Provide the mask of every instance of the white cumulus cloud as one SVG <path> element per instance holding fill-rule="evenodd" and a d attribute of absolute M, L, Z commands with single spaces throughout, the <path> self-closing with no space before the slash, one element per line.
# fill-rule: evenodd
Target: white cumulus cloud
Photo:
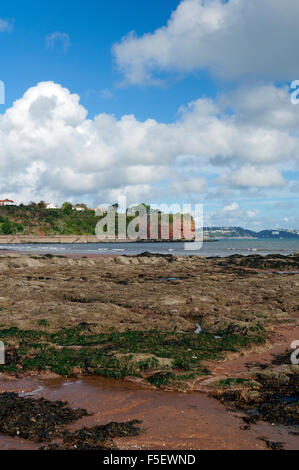
<path fill-rule="evenodd" d="M 214 223 L 222 225 L 229 225 L 229 224 L 233 225 L 238 224 L 238 225 L 242 224 L 247 227 L 249 223 L 252 224 L 252 221 L 256 220 L 259 214 L 259 210 L 255 208 L 247 209 L 242 208 L 237 202 L 233 202 L 225 207 L 221 210 L 211 214 L 210 218 Z"/>
<path fill-rule="evenodd" d="M 181 194 L 191 193 L 198 194 L 203 193 L 206 191 L 207 187 L 207 182 L 206 178 L 191 178 L 189 179 L 184 179 L 176 181 L 173 181 L 171 185 L 170 186 L 170 190 L 176 194 L 178 193 Z"/>
<path fill-rule="evenodd" d="M 56 203 L 68 198 L 73 200 L 89 198 L 98 203 L 109 198 L 114 202 L 117 194 L 123 194 L 135 199 L 150 200 L 150 194 L 167 180 L 170 189 L 179 195 L 206 192 L 208 173 L 217 175 L 211 184 L 245 190 L 249 188 L 273 188 L 283 186 L 285 182 L 279 168 L 299 165 L 299 137 L 297 108 L 290 103 L 287 91 L 273 87 L 252 89 L 250 96 L 238 92 L 230 97 L 231 106 L 235 105 L 235 110 L 227 112 L 225 107 L 226 97 L 215 100 L 200 99 L 182 108 L 176 121 L 168 124 L 151 119 L 139 122 L 134 115 L 125 115 L 120 118 L 104 113 L 98 115 L 93 119 L 87 119 L 87 111 L 80 103 L 79 96 L 53 82 L 42 82 L 30 89 L 4 113 L 0 115 L 0 193 L 15 199 L 27 201 L 31 199 L 53 199 Z M 255 98 L 256 94 L 265 99 L 265 110 L 262 117 Z M 191 157 L 193 173 L 186 169 L 184 162 Z M 280 112 L 286 120 L 275 119 Z"/>
<path fill-rule="evenodd" d="M 223 211 L 226 212 L 232 212 L 238 210 L 239 210 L 239 204 L 236 202 L 234 202 L 224 207 Z"/>
<path fill-rule="evenodd" d="M 258 168 L 254 166 L 245 166 L 237 170 L 221 176 L 219 180 L 233 187 L 250 188 L 248 187 L 265 188 L 272 188 L 285 186 L 286 182 L 282 175 L 276 168 L 270 167 L 260 167 Z"/>
<path fill-rule="evenodd" d="M 295 0 L 227 0 L 182 0 L 165 25 L 152 32 L 139 37 L 133 31 L 124 37 L 121 42 L 114 45 L 113 52 L 117 64 L 124 75 L 126 81 L 132 84 L 150 83 L 159 83 L 159 72 L 176 72 L 185 73 L 203 69 L 209 70 L 218 77 L 228 79 L 248 78 L 278 80 L 290 80 L 298 78 L 297 46 L 299 39 L 298 19 L 299 15 L 299 2 Z"/>

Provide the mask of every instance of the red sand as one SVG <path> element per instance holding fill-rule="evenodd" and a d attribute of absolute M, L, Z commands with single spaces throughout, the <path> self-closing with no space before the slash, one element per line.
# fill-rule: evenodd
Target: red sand
<path fill-rule="evenodd" d="M 262 423 L 252 426 L 250 430 L 245 431 L 240 428 L 244 423 L 236 412 L 229 411 L 220 403 L 204 394 L 196 393 L 181 394 L 174 392 L 167 392 L 139 389 L 133 384 L 100 378 L 85 378 L 78 380 L 64 380 L 60 379 L 42 380 L 36 377 L 6 382 L 0 381 L 0 391 L 9 390 L 21 391 L 37 389 L 41 385 L 45 388 L 33 394 L 37 398 L 41 396 L 51 400 L 67 400 L 71 406 L 86 408 L 95 415 L 79 420 L 68 428 L 73 429 L 107 423 L 111 421 L 127 421 L 133 419 L 142 419 L 145 433 L 140 436 L 114 440 L 119 449 L 153 449 L 220 450 L 233 449 L 248 450 L 265 449 L 265 444 L 257 438 L 264 437 L 272 441 L 281 441 L 286 443 L 285 449 L 299 450 L 299 442 L 298 437 L 289 435 L 289 428 Z M 39 445 L 28 443 L 23 440 L 4 437 L 0 437 L 0 450 L 9 449 L 38 449 Z"/>

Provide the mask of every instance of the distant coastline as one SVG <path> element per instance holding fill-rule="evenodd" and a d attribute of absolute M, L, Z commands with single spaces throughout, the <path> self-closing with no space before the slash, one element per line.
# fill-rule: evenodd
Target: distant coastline
<path fill-rule="evenodd" d="M 219 240 L 222 239 L 244 239 L 253 240 L 270 239 L 274 240 L 285 239 L 299 239 L 299 230 L 292 230 L 281 228 L 272 229 L 268 229 L 262 230 L 257 232 L 252 230 L 234 226 L 222 227 L 217 227 L 213 226 L 211 227 L 203 227 L 203 233 L 205 238 L 213 239 L 215 238 Z"/>

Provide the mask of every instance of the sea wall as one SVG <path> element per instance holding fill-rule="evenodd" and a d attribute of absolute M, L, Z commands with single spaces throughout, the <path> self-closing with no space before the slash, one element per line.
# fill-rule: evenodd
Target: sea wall
<path fill-rule="evenodd" d="M 49 244 L 74 244 L 97 243 L 106 243 L 112 242 L 119 243 L 123 242 L 127 243 L 134 242 L 155 242 L 159 243 L 162 240 L 134 240 L 126 239 L 104 240 L 100 240 L 94 235 L 68 235 L 46 236 L 33 236 L 11 235 L 6 235 L 4 236 L 0 236 L 0 245 L 7 244 L 42 244 L 40 243 Z M 168 242 L 185 241 L 183 240 L 175 240 L 171 239 L 169 240 L 163 240 L 164 242 Z M 208 239 L 203 241 L 209 241 Z"/>
<path fill-rule="evenodd" d="M 33 244 L 37 243 L 54 244 L 69 244 L 92 243 L 99 243 L 100 241 L 96 236 L 88 235 L 84 235 L 78 236 L 80 235 L 48 236 L 29 236 L 9 235 L 4 236 L 0 236 L 0 244 Z"/>

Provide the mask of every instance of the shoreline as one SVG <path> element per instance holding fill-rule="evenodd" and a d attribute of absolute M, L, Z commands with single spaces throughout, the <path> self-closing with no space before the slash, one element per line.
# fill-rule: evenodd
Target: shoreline
<path fill-rule="evenodd" d="M 164 240 L 150 239 L 142 240 L 120 239 L 116 238 L 115 240 L 100 240 L 97 236 L 91 235 L 66 235 L 44 236 L 26 236 L 14 235 L 6 236 L 0 235 L 0 244 L 6 245 L 17 244 L 80 244 L 111 243 L 141 243 L 183 243 L 190 242 L 190 240 L 180 239 L 170 239 Z M 213 242 L 217 242 L 217 240 L 206 239 L 202 241 L 206 243 Z"/>
<path fill-rule="evenodd" d="M 121 253 L 117 254 L 93 253 L 87 253 L 81 252 L 79 253 L 67 253 L 61 254 L 50 253 L 52 258 L 69 258 L 73 259 L 90 258 L 116 258 L 122 256 L 126 256 Z M 40 251 L 29 252 L 27 251 L 8 249 L 0 249 L 0 258 L 6 255 L 18 257 L 31 256 L 42 257 L 49 254 L 49 253 L 44 253 Z M 134 256 L 133 254 L 129 256 Z"/>

